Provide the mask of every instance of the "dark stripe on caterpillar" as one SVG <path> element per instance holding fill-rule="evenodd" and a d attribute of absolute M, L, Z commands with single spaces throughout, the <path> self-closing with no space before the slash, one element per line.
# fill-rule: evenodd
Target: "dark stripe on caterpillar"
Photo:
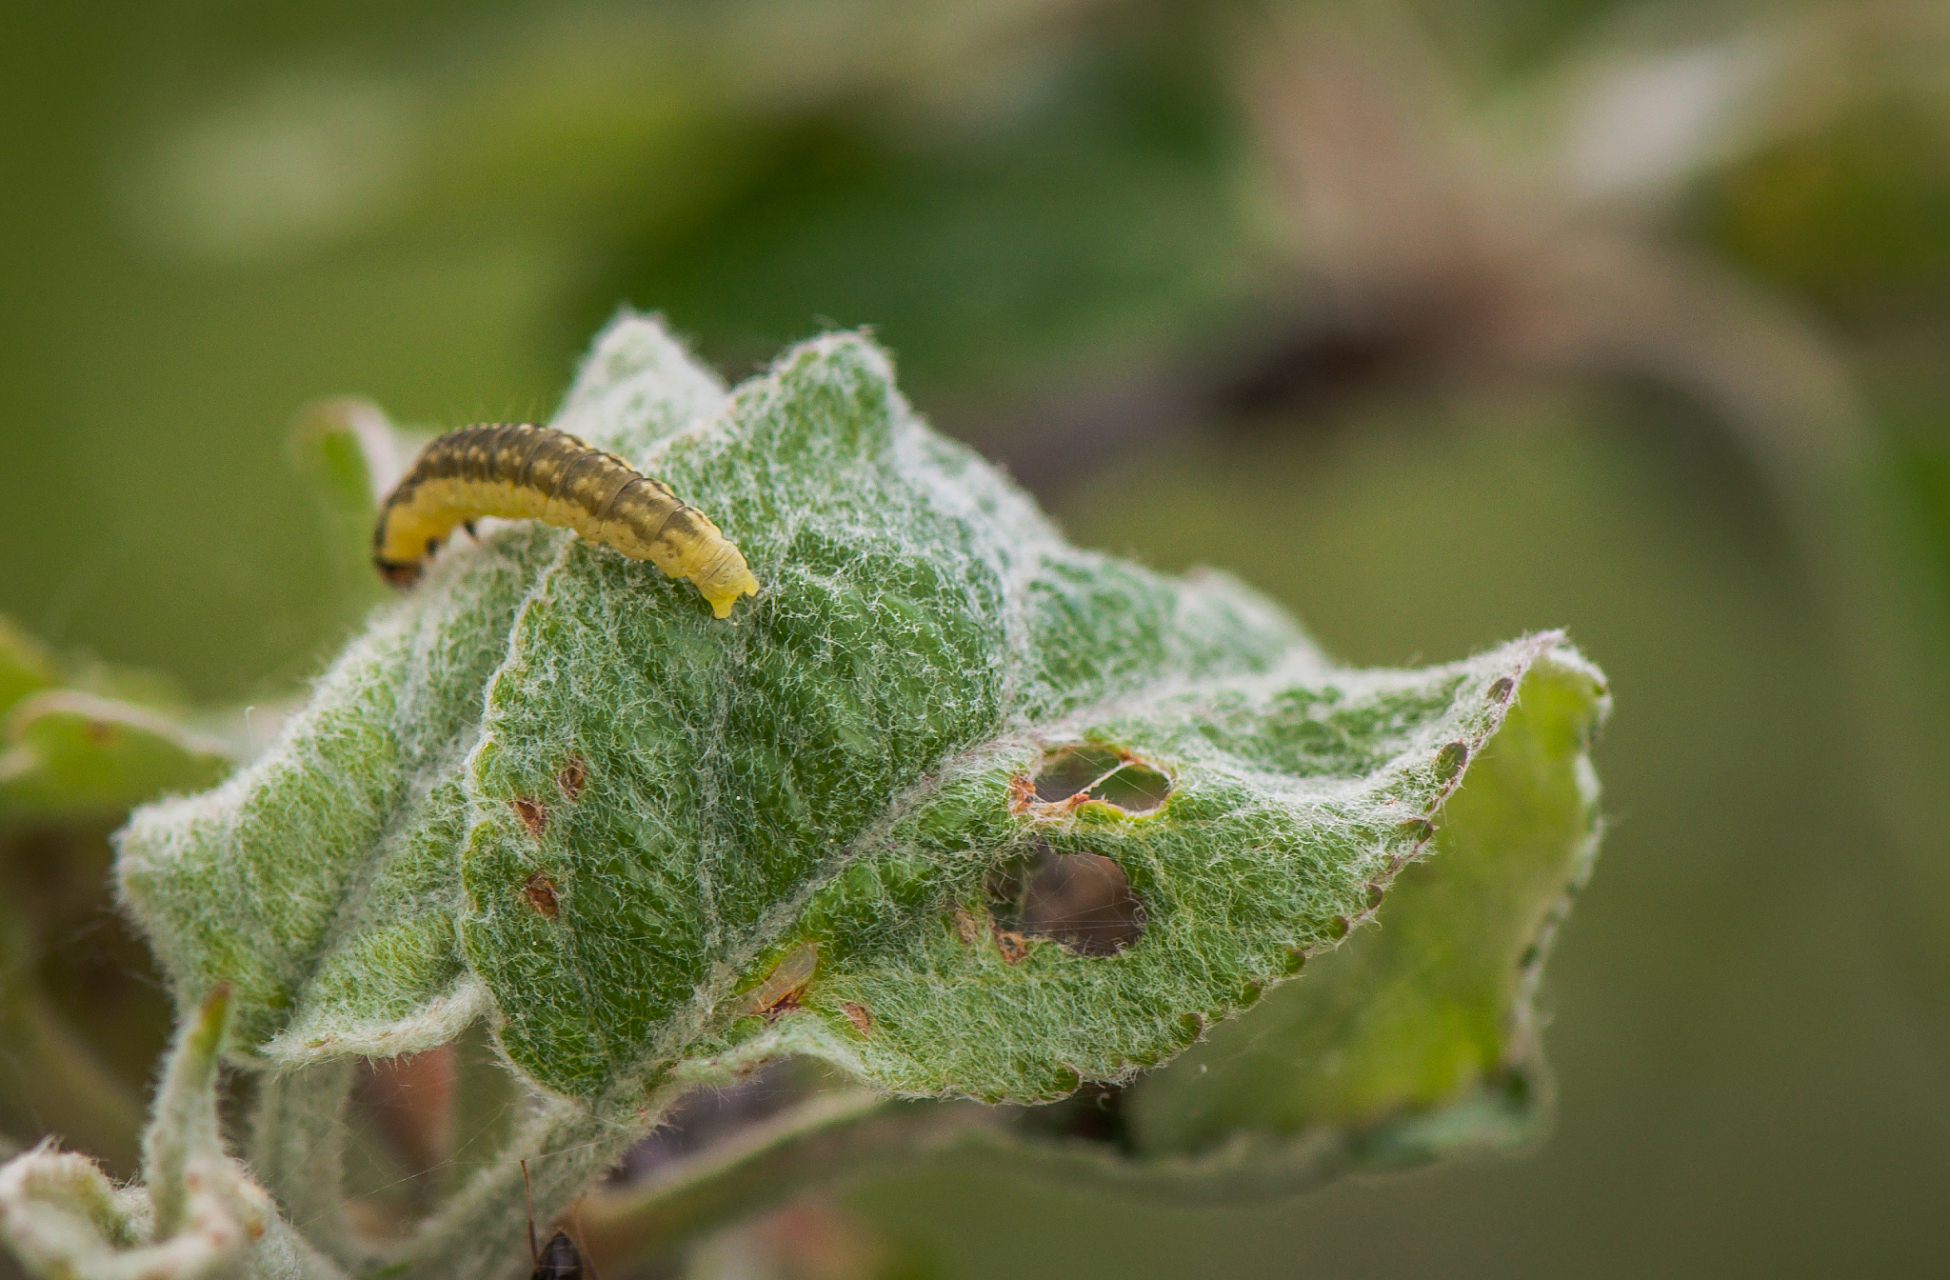
<path fill-rule="evenodd" d="M 374 533 L 374 563 L 385 579 L 403 588 L 419 578 L 426 560 L 454 529 L 482 517 L 530 518 L 574 531 L 634 559 L 649 559 L 669 576 L 691 580 L 722 619 L 741 595 L 755 594 L 759 586 L 738 548 L 700 511 L 683 503 L 662 483 L 635 471 L 623 460 L 553 428 L 524 424 L 486 424 L 458 429 L 430 441 L 384 503 Z"/>

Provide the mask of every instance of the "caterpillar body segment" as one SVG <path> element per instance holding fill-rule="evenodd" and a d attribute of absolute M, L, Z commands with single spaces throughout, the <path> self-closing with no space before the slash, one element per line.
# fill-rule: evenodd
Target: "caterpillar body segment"
<path fill-rule="evenodd" d="M 374 563 L 385 579 L 403 588 L 419 578 L 426 560 L 455 528 L 483 517 L 528 518 L 568 529 L 633 559 L 647 559 L 671 577 L 691 579 L 719 618 L 726 618 L 740 595 L 755 594 L 759 586 L 738 548 L 700 511 L 683 503 L 663 483 L 634 471 L 625 461 L 553 428 L 524 424 L 489 424 L 461 428 L 430 441 L 384 503 L 374 532 Z"/>

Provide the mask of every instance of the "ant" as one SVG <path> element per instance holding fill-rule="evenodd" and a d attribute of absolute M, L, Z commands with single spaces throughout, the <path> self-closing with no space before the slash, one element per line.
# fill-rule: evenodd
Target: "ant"
<path fill-rule="evenodd" d="M 528 1170 L 525 1159 L 520 1161 L 524 1182 L 524 1197 L 528 1207 L 528 1239 L 533 1266 L 531 1280 L 585 1280 L 599 1280 L 593 1264 L 588 1261 L 579 1246 L 565 1230 L 558 1228 L 545 1246 L 538 1251 Z"/>

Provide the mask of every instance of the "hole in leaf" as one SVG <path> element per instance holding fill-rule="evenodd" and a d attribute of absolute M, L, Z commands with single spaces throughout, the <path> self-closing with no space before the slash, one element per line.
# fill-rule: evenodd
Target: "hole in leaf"
<path fill-rule="evenodd" d="M 993 872 L 984 887 L 997 913 L 998 945 L 1005 927 L 1023 937 L 1050 939 L 1077 955 L 1113 956 L 1142 936 L 1147 917 L 1144 903 L 1131 888 L 1125 872 L 1113 859 L 1092 853 L 1059 854 L 1043 844 L 1026 860 Z"/>
<path fill-rule="evenodd" d="M 1163 773 L 1135 761 L 1128 761 L 1120 768 L 1103 779 L 1090 793 L 1092 798 L 1102 800 L 1129 812 L 1149 812 L 1161 806 L 1169 795 L 1171 787 L 1170 781 Z"/>
<path fill-rule="evenodd" d="M 1099 779 L 1122 764 L 1119 754 L 1113 747 L 1085 745 L 1052 753 L 1045 758 L 1035 780 L 1035 798 L 1048 803 L 1059 803 L 1087 790 Z"/>
<path fill-rule="evenodd" d="M 1026 862 L 1016 860 L 994 868 L 986 876 L 983 887 L 984 895 L 994 916 L 1013 920 L 1019 913 L 1019 905 L 1025 882 Z M 957 927 L 965 941 L 972 941 L 972 920 L 964 927 L 966 914 L 958 907 L 955 913 Z"/>
<path fill-rule="evenodd" d="M 1082 744 L 1047 754 L 1034 780 L 1034 796 L 1039 802 L 1055 804 L 1087 799 L 1109 803 L 1128 812 L 1150 812 L 1163 804 L 1171 792 L 1171 780 L 1162 772 L 1123 751 L 1103 744 Z"/>

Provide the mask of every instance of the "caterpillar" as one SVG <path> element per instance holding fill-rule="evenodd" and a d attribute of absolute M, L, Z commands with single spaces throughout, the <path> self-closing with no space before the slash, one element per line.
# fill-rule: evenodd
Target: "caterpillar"
<path fill-rule="evenodd" d="M 380 574 L 397 587 L 416 583 L 427 560 L 454 528 L 486 516 L 536 519 L 610 547 L 633 559 L 648 559 L 670 577 L 691 579 L 719 619 L 728 617 L 739 596 L 757 593 L 758 584 L 741 553 L 702 512 L 681 502 L 667 486 L 632 469 L 625 461 L 556 429 L 528 424 L 485 424 L 459 428 L 429 442 L 383 504 L 374 532 L 373 559 Z"/>

